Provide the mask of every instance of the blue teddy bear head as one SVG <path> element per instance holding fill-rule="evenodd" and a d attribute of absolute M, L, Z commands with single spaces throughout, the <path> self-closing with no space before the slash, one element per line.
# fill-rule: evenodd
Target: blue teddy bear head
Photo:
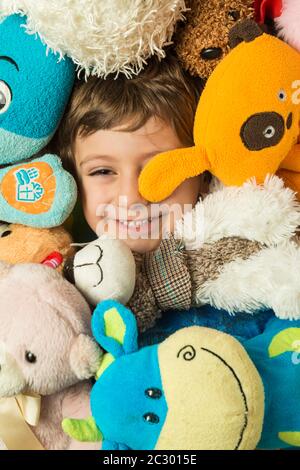
<path fill-rule="evenodd" d="M 0 24 L 0 164 L 13 163 L 28 158 L 38 152 L 49 142 L 57 127 L 69 98 L 75 78 L 75 67 L 72 61 L 68 58 L 61 60 L 43 44 L 38 35 L 31 35 L 26 32 L 26 18 L 19 15 L 11 15 L 3 20 Z"/>

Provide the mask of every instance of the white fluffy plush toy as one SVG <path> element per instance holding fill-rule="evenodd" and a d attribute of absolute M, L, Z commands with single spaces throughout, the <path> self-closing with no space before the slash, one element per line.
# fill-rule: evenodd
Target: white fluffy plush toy
<path fill-rule="evenodd" d="M 72 58 L 79 68 L 89 74 L 105 77 L 109 74 L 116 74 L 123 73 L 128 77 L 140 72 L 149 57 L 156 55 L 161 58 L 165 57 L 164 47 L 170 43 L 177 21 L 183 18 L 185 9 L 185 0 L 40 0 L 3 0 L 1 6 L 5 14 L 22 13 L 28 16 L 27 30 L 32 33 L 38 33 L 42 40 L 52 49 L 62 56 L 67 55 Z"/>

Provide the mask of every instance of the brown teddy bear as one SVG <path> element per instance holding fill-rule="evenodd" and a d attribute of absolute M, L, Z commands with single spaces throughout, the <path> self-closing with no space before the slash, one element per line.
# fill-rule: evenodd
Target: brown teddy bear
<path fill-rule="evenodd" d="M 229 32 L 237 21 L 247 18 L 254 18 L 254 5 L 253 0 L 187 0 L 187 7 L 191 8 L 186 14 L 187 22 L 178 28 L 177 32 L 174 39 L 176 52 L 185 70 L 189 71 L 192 75 L 207 79 L 220 61 L 230 50 L 228 38 Z"/>

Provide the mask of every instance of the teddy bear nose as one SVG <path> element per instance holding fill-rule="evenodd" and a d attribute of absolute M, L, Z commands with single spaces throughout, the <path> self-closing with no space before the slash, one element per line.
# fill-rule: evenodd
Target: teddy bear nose
<path fill-rule="evenodd" d="M 202 59 L 207 60 L 212 60 L 217 59 L 221 57 L 223 52 L 221 47 L 209 47 L 201 50 L 200 55 Z"/>

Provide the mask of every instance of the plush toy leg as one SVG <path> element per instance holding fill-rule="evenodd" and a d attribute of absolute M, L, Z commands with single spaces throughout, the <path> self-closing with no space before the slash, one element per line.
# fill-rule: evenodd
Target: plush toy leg
<path fill-rule="evenodd" d="M 187 179 L 198 175 L 210 169 L 210 166 L 204 149 L 197 147 L 192 147 L 168 152 L 161 154 L 151 160 L 146 166 L 142 172 L 139 179 L 139 190 L 142 196 L 147 200 L 151 202 L 158 202 L 164 200 L 174 192 L 177 187 Z"/>
<path fill-rule="evenodd" d="M 252 313 L 263 308 L 273 309 L 276 316 L 282 319 L 295 320 L 300 318 L 300 249 L 295 243 L 264 249 L 245 260 L 239 259 L 227 264 L 220 273 L 217 279 L 209 281 L 200 286 L 197 292 L 197 300 L 199 304 L 208 303 L 218 308 L 226 310 L 230 313 L 241 311 Z"/>
<path fill-rule="evenodd" d="M 72 211 L 76 202 L 77 192 L 76 184 L 72 176 L 63 169 L 59 157 L 50 154 L 29 162 L 4 168 L 0 172 L 0 220 L 40 228 L 45 228 L 59 226 L 65 221 Z"/>

